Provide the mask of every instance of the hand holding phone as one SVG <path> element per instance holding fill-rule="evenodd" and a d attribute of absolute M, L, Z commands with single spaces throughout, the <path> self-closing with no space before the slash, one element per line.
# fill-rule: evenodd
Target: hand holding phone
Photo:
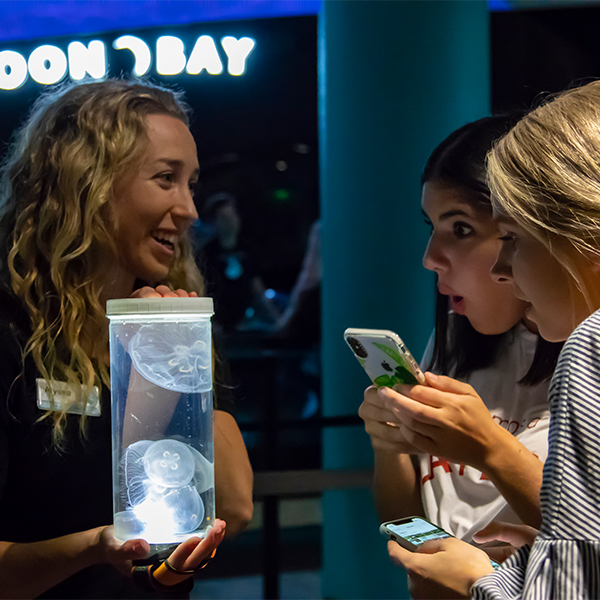
<path fill-rule="evenodd" d="M 399 336 L 390 330 L 363 329 L 349 328 L 344 333 L 344 339 L 361 365 L 365 370 L 374 384 L 380 387 L 392 387 L 397 384 L 425 384 L 425 378 L 417 362 L 408 350 Z"/>
<path fill-rule="evenodd" d="M 427 520 L 422 517 L 413 516 L 401 519 L 385 522 L 380 525 L 380 533 L 385 536 L 394 541 L 404 548 L 410 551 L 415 551 L 428 540 L 454 537 L 443 529 Z M 490 559 L 494 570 L 500 566 L 496 561 Z"/>

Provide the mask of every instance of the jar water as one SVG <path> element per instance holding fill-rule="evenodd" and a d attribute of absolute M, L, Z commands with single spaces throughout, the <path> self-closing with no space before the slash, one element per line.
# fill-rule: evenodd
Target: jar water
<path fill-rule="evenodd" d="M 114 533 L 119 542 L 141 537 L 154 546 L 169 546 L 194 536 L 204 537 L 214 522 L 214 472 L 211 317 L 214 311 L 211 298 L 148 298 L 112 300 L 107 303 L 107 315 L 110 320 L 110 351 Z"/>

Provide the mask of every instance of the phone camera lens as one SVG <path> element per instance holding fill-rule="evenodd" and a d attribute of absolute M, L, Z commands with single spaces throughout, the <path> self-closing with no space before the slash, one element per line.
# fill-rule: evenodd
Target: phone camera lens
<path fill-rule="evenodd" d="M 353 337 L 349 337 L 348 342 L 351 347 L 356 355 L 361 358 L 367 358 L 368 355 L 364 347 L 360 341 Z"/>

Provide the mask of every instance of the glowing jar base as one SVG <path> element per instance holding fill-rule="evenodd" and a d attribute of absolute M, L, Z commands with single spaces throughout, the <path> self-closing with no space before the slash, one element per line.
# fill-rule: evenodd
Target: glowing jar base
<path fill-rule="evenodd" d="M 172 520 L 168 518 L 164 519 L 159 509 L 153 516 L 149 507 L 144 507 L 150 517 L 146 523 L 136 513 L 134 509 L 120 511 L 114 515 L 114 536 L 118 541 L 124 542 L 131 539 L 143 538 L 151 545 L 166 545 L 177 544 L 192 537 L 205 537 L 212 526 L 212 521 L 203 518 L 201 526 L 191 531 L 185 532 L 173 531 Z M 214 505 L 214 491 L 211 487 L 208 493 L 201 495 L 205 503 Z"/>
<path fill-rule="evenodd" d="M 124 451 L 119 467 L 120 490 L 117 511 L 114 518 L 115 537 L 120 540 L 143 538 L 151 544 L 166 544 L 179 542 L 193 536 L 203 537 L 214 519 L 214 465 L 190 444 L 171 438 L 156 440 L 140 440 L 129 445 Z"/>

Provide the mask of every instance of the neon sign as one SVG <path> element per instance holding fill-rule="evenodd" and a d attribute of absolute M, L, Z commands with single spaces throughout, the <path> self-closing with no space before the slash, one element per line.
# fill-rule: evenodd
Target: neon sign
<path fill-rule="evenodd" d="M 47 44 L 36 47 L 27 59 L 21 53 L 11 50 L 0 51 L 0 90 L 12 90 L 21 87 L 29 76 L 40 85 L 52 85 L 62 80 L 68 72 L 71 79 L 77 81 L 89 76 L 93 79 L 102 79 L 107 75 L 108 69 L 106 44 L 99 40 L 92 40 L 86 45 L 76 40 L 67 45 L 67 53 L 57 46 Z M 157 74 L 165 76 L 179 75 L 185 71 L 188 75 L 199 75 L 204 71 L 213 76 L 222 74 L 225 68 L 221 57 L 224 52 L 227 74 L 234 76 L 244 75 L 247 60 L 255 45 L 255 41 L 248 37 L 236 38 L 228 35 L 220 39 L 221 54 L 215 41 L 210 35 L 199 36 L 190 54 L 186 55 L 184 42 L 176 36 L 162 36 L 157 39 L 155 47 L 155 69 Z M 133 75 L 142 77 L 149 71 L 152 64 L 152 52 L 150 46 L 140 38 L 132 35 L 124 35 L 113 41 L 112 46 L 116 51 L 129 51 L 134 57 Z"/>

